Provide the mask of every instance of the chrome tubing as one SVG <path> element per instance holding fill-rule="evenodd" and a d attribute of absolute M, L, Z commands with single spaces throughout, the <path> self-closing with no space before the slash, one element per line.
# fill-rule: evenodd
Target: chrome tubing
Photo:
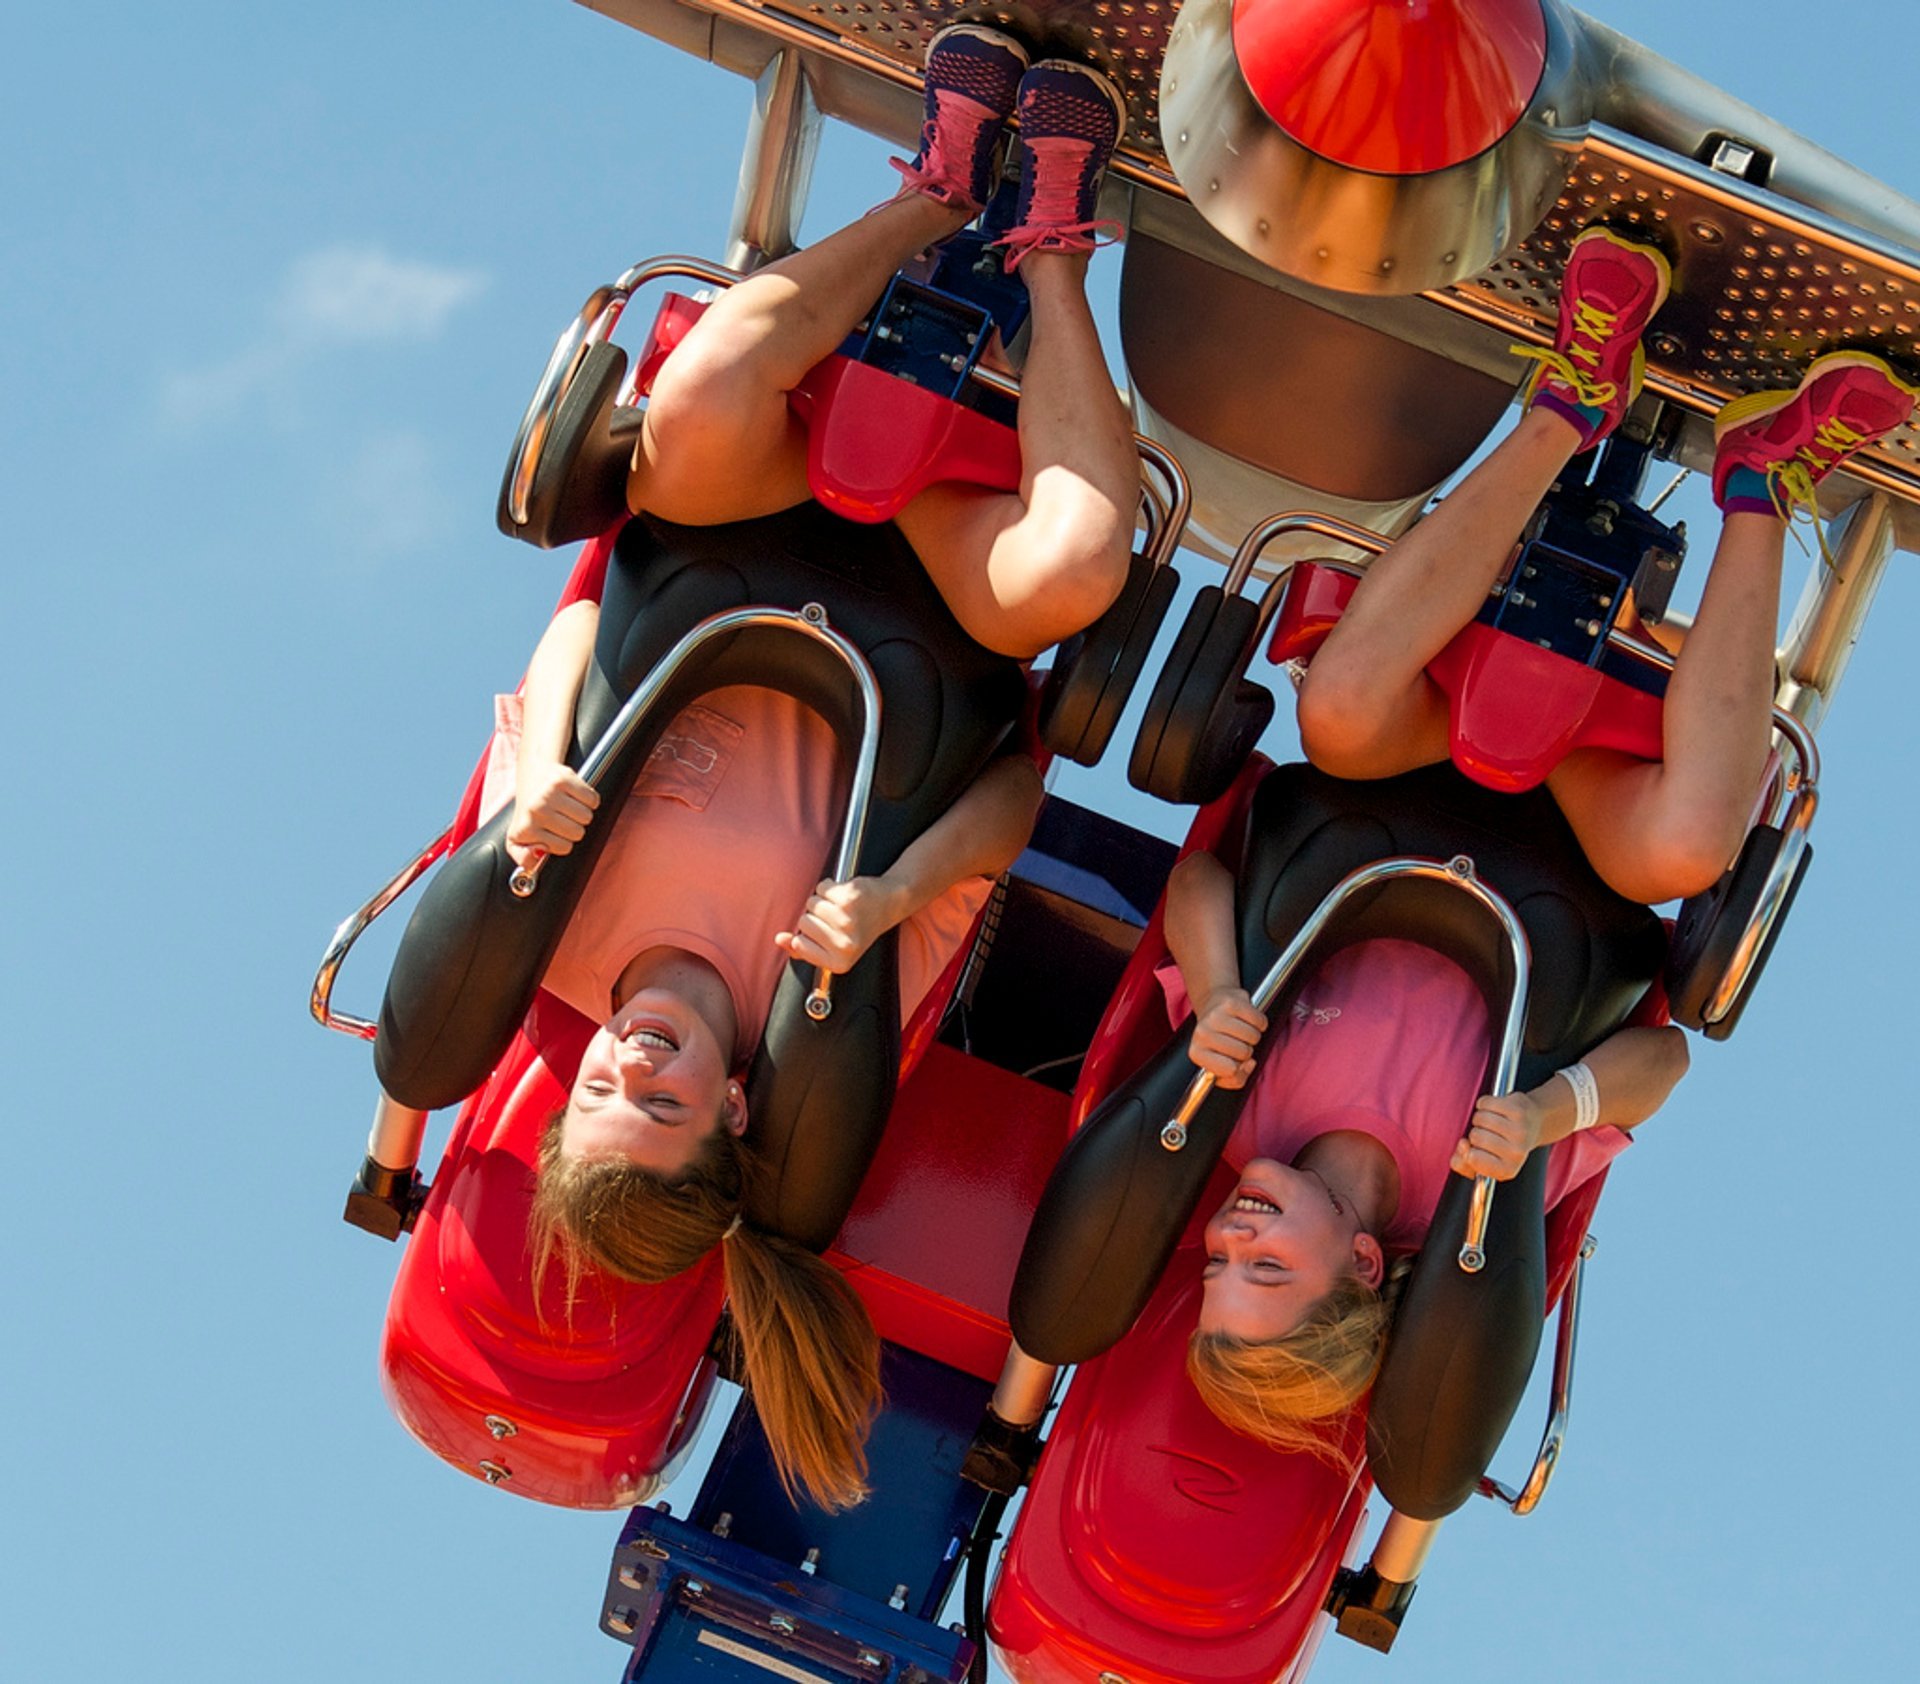
<path fill-rule="evenodd" d="M 310 990 L 310 1013 L 322 1027 L 372 1041 L 377 1034 L 376 1023 L 331 1008 L 331 995 L 339 971 L 360 935 L 434 863 L 447 851 L 453 833 L 450 826 L 388 881 L 373 897 L 337 927 L 324 954 Z"/>
<path fill-rule="evenodd" d="M 636 263 L 611 284 L 596 288 L 557 340 L 514 438 L 508 478 L 508 513 L 515 522 L 523 525 L 529 518 L 531 493 L 544 445 L 555 416 L 582 358 L 592 346 L 607 341 L 632 295 L 643 286 L 664 278 L 687 278 L 722 287 L 734 284 L 741 276 L 729 269 L 691 257 L 664 257 Z"/>
<path fill-rule="evenodd" d="M 746 608 L 708 617 L 686 633 L 630 696 L 582 764 L 579 776 L 596 790 L 605 771 L 689 658 L 709 641 L 752 628 L 775 628 L 810 637 L 835 651 L 850 669 L 863 706 L 861 740 L 833 871 L 834 881 L 846 881 L 857 862 L 871 799 L 879 742 L 882 700 L 871 666 L 857 647 L 829 626 L 826 608 L 813 601 L 798 611 L 766 607 Z M 530 898 L 536 890 L 546 851 L 535 848 L 511 874 L 508 887 L 517 898 Z M 823 1021 L 831 1015 L 831 972 L 820 966 L 804 1007 L 810 1020 Z"/>
<path fill-rule="evenodd" d="M 1058 1368 L 1030 1356 L 1015 1343 L 1011 1347 L 990 1402 L 993 1415 L 1014 1428 L 1036 1425 L 1045 1414 Z"/>
<path fill-rule="evenodd" d="M 746 274 L 791 252 L 809 193 L 823 120 L 804 57 L 796 47 L 783 46 L 774 54 L 755 82 L 752 114 L 740 168 L 727 245 L 727 267 Z"/>
<path fill-rule="evenodd" d="M 1515 972 L 1491 1091 L 1498 1096 L 1510 1092 L 1518 1069 L 1530 982 L 1530 942 L 1506 898 L 1480 881 L 1471 858 L 1462 854 L 1445 863 L 1416 857 L 1395 857 L 1356 869 L 1341 880 L 1308 917 L 1252 993 L 1252 1004 L 1266 1013 L 1306 953 L 1352 896 L 1395 879 L 1419 878 L 1446 883 L 1471 895 L 1497 920 L 1507 938 Z M 1491 1176 L 1476 1177 L 1466 1237 L 1457 1261 L 1464 1272 L 1475 1273 L 1485 1266 L 1484 1240 L 1495 1183 Z M 1197 1071 L 1158 1137 L 1165 1151 L 1184 1150 L 1192 1120 L 1216 1082 L 1211 1072 Z"/>
<path fill-rule="evenodd" d="M 1381 1579 L 1400 1584 L 1412 1583 L 1418 1578 L 1430 1554 L 1442 1522 L 1438 1520 L 1424 1521 L 1416 1520 L 1389 1509 L 1387 1520 L 1370 1556 L 1370 1564 Z"/>
<path fill-rule="evenodd" d="M 1561 1457 L 1570 1416 L 1573 1378 L 1576 1357 L 1581 1291 L 1585 1266 L 1597 1247 L 1592 1235 L 1585 1237 L 1560 1305 L 1547 1425 L 1528 1478 L 1518 1492 L 1487 1475 L 1482 1477 L 1478 1488 L 1481 1494 L 1502 1501 L 1516 1517 L 1530 1514 L 1543 1498 Z"/>
<path fill-rule="evenodd" d="M 380 1168 L 403 1175 L 417 1165 L 428 1116 L 427 1112 L 403 1106 L 382 1092 L 367 1143 L 367 1157 Z"/>

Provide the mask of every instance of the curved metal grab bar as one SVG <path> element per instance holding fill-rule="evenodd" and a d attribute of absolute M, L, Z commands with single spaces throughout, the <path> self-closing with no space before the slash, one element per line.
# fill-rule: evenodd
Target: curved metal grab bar
<path fill-rule="evenodd" d="M 360 934 L 447 851 L 453 833 L 450 825 L 360 908 L 337 927 L 324 954 L 310 991 L 310 1013 L 324 1027 L 371 1041 L 376 1036 L 377 1024 L 345 1013 L 335 1013 L 331 1007 L 331 994 L 340 969 Z"/>
<path fill-rule="evenodd" d="M 871 667 L 859 648 L 829 626 L 825 607 L 812 601 L 798 611 L 763 607 L 734 610 L 707 618 L 685 633 L 633 692 L 583 762 L 579 775 L 596 790 L 608 767 L 691 656 L 709 641 L 750 628 L 774 628 L 810 637 L 838 653 L 852 675 L 862 703 L 862 734 L 833 873 L 836 882 L 851 876 L 863 838 L 877 761 L 882 699 Z M 535 892 L 547 851 L 534 847 L 510 875 L 509 888 L 517 898 L 528 898 Z M 831 1015 L 831 971 L 817 966 L 815 984 L 806 1001 L 807 1016 L 821 1022 Z"/>
<path fill-rule="evenodd" d="M 1487 1475 L 1478 1482 L 1479 1494 L 1501 1500 L 1517 1517 L 1532 1513 L 1546 1493 L 1563 1450 L 1569 1421 L 1579 1321 L 1580 1297 L 1585 1266 L 1597 1247 L 1591 1234 L 1584 1239 L 1560 1306 L 1547 1426 L 1526 1481 L 1518 1492 Z"/>
<path fill-rule="evenodd" d="M 1524 929 L 1506 898 L 1478 880 L 1472 858 L 1460 854 L 1446 863 L 1410 856 L 1395 857 L 1358 868 L 1340 881 L 1303 923 L 1251 995 L 1253 1005 L 1264 1013 L 1270 1008 L 1298 964 L 1345 903 L 1355 895 L 1392 879 L 1419 878 L 1442 882 L 1473 896 L 1495 917 L 1507 939 L 1515 971 L 1491 1090 L 1496 1096 L 1511 1092 L 1519 1064 L 1530 983 L 1530 944 Z M 1476 1273 L 1485 1266 L 1484 1243 L 1495 1183 L 1491 1176 L 1476 1177 L 1466 1235 L 1457 1259 L 1463 1272 Z M 1158 1139 L 1167 1151 L 1183 1150 L 1193 1118 L 1216 1082 L 1213 1073 L 1201 1070 L 1192 1078 Z"/>

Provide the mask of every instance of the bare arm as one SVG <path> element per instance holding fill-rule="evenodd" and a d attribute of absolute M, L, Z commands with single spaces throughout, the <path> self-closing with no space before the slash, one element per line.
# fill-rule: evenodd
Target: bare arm
<path fill-rule="evenodd" d="M 1510 1179 L 1536 1146 L 1552 1144 L 1573 1134 L 1577 1103 L 1570 1082 L 1556 1073 L 1537 1088 L 1496 1099 L 1484 1097 L 1478 1102 L 1468 1135 L 1456 1149 L 1451 1167 L 1458 1173 Z M 1637 1027 L 1620 1030 L 1582 1060 L 1593 1075 L 1599 1094 L 1600 1124 L 1631 1130 L 1659 1109 L 1688 1068 L 1689 1056 L 1683 1032 L 1669 1025 L 1661 1028 Z"/>
<path fill-rule="evenodd" d="M 569 605 L 551 620 L 530 661 L 523 688 L 523 724 L 516 766 L 515 806 L 506 835 L 510 852 L 517 861 L 534 847 L 562 856 L 581 840 L 599 802 L 598 794 L 565 764 L 577 702 L 597 633 L 598 603 L 582 600 Z"/>
<path fill-rule="evenodd" d="M 1168 882 L 1165 926 L 1168 942 L 1197 1017 L 1189 1054 L 1197 1067 L 1213 1074 L 1219 1087 L 1240 1088 L 1254 1071 L 1254 1052 L 1269 1020 L 1254 1007 L 1240 980 L 1234 916 L 1234 878 L 1224 865 L 1210 853 L 1194 852 L 1178 863 Z"/>
<path fill-rule="evenodd" d="M 1044 790 L 1038 772 L 1024 755 L 995 760 L 939 819 L 917 838 L 883 875 L 819 884 L 792 929 L 775 937 L 779 946 L 793 957 L 839 973 L 849 969 L 880 935 L 908 919 L 952 886 L 970 877 L 998 875 L 1017 858 L 1030 836 Z"/>

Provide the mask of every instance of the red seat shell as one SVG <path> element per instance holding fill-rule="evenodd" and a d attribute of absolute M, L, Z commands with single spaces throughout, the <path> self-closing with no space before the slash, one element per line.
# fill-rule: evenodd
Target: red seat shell
<path fill-rule="evenodd" d="M 1465 775 L 1490 788 L 1513 794 L 1537 787 L 1576 748 L 1606 748 L 1651 761 L 1662 758 L 1664 702 L 1604 672 L 1476 621 L 1464 627 L 1428 665 L 1426 671 L 1448 700 L 1450 758 Z M 1297 565 L 1284 586 L 1267 652 L 1273 662 L 1310 659 L 1344 612 L 1359 581 L 1342 569 L 1306 562 Z"/>
<path fill-rule="evenodd" d="M 1023 1509 L 991 1607 L 989 1629 L 1002 1663 L 1019 1684 L 1068 1684 L 1111 1671 L 1136 1684 L 1270 1684 L 1303 1647 L 1366 1506 L 1367 1480 L 1314 1455 L 1281 1455 L 1228 1430 L 1206 1409 L 1184 1375 L 1185 1348 L 1199 1312 L 1202 1216 L 1172 1258 L 1164 1280 L 1131 1332 L 1111 1352 L 1077 1370 Z M 1362 1418 L 1349 1421 L 1346 1450 L 1357 1463 Z M 1209 1214 L 1232 1184 L 1223 1174 L 1202 1205 Z"/>
<path fill-rule="evenodd" d="M 592 1024 L 549 996 L 541 995 L 522 1035 L 463 1113 L 404 1255 L 389 1304 L 382 1358 L 383 1383 L 394 1412 L 424 1445 L 466 1473 L 488 1478 L 484 1463 L 498 1470 L 492 1481 L 519 1495 L 572 1508 L 616 1508 L 641 1500 L 694 1433 L 714 1368 L 703 1359 L 721 1308 L 723 1289 L 717 1254 L 669 1282 L 646 1286 L 591 1275 L 569 1306 L 561 1265 L 535 1280 L 528 1227 L 538 1143 L 546 1124 L 561 1108 Z M 511 1426 L 503 1437 L 489 1421 Z"/>

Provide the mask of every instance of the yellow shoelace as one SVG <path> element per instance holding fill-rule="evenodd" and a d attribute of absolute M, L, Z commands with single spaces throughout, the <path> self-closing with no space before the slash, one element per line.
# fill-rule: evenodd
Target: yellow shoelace
<path fill-rule="evenodd" d="M 1766 477 L 1773 506 L 1804 554 L 1808 551 L 1801 529 L 1810 525 L 1824 566 L 1831 571 L 1837 569 L 1837 561 L 1829 547 L 1819 513 L 1814 469 L 1823 474 L 1841 463 L 1854 448 L 1866 441 L 1864 436 L 1837 419 L 1831 419 L 1818 425 L 1813 441 L 1789 459 L 1768 465 Z"/>
<path fill-rule="evenodd" d="M 1606 311 L 1583 300 L 1576 303 L 1570 342 L 1565 353 L 1549 347 L 1511 346 L 1511 354 L 1542 365 L 1542 370 L 1557 374 L 1583 406 L 1604 409 L 1618 399 L 1618 383 L 1591 379 L 1588 370 L 1598 367 L 1604 346 L 1612 338 L 1618 321 L 1618 313 Z M 1586 370 L 1576 366 L 1576 361 L 1587 365 Z"/>

